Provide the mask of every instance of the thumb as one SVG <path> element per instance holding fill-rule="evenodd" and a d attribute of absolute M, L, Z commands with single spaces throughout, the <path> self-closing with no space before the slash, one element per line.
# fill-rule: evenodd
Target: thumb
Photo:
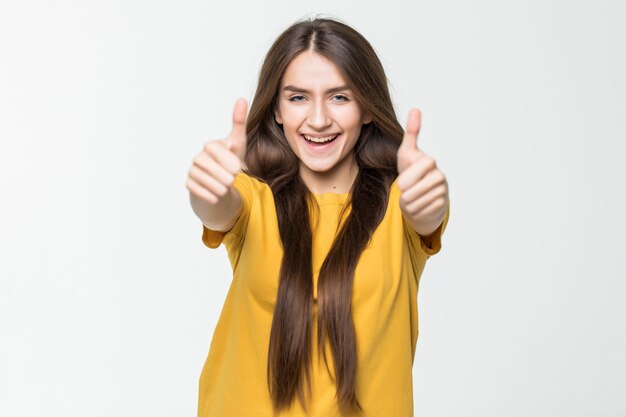
<path fill-rule="evenodd" d="M 407 121 L 405 133 L 398 151 L 398 172 L 401 173 L 411 165 L 416 162 L 419 157 L 419 150 L 417 144 L 417 137 L 419 133 L 421 121 L 421 112 L 417 109 L 412 109 L 409 113 L 408 121 Z"/>
<path fill-rule="evenodd" d="M 421 114 L 420 110 L 416 109 L 411 109 L 408 118 L 405 132 L 401 146 L 404 147 L 416 150 L 418 149 L 417 144 L 417 140 L 421 125 Z"/>
<path fill-rule="evenodd" d="M 230 150 L 237 154 L 242 160 L 245 154 L 246 144 L 247 140 L 246 133 L 247 109 L 247 101 L 241 98 L 236 101 L 233 112 L 232 129 L 227 141 L 229 145 Z"/>

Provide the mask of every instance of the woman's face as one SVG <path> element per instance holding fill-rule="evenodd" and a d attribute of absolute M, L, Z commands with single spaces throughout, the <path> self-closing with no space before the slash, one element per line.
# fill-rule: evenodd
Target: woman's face
<path fill-rule="evenodd" d="M 285 136 L 291 148 L 301 162 L 301 172 L 305 179 L 322 175 L 326 177 L 343 178 L 348 176 L 354 159 L 353 149 L 358 138 L 363 124 L 371 122 L 371 117 L 363 114 L 345 80 L 333 62 L 314 52 L 308 50 L 296 56 L 288 66 L 283 76 L 278 97 L 278 107 L 275 112 L 275 121 L 282 125 Z"/>

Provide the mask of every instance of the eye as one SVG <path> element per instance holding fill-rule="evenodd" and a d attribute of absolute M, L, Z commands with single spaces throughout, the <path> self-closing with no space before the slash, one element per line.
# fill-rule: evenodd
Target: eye
<path fill-rule="evenodd" d="M 304 96 L 300 95 L 296 95 L 298 96 L 294 96 L 288 99 L 289 101 L 296 102 L 303 101 L 299 99 L 304 99 Z"/>
<path fill-rule="evenodd" d="M 349 100 L 346 96 L 342 95 L 335 95 L 333 98 L 337 99 L 338 101 L 345 102 L 349 101 Z"/>

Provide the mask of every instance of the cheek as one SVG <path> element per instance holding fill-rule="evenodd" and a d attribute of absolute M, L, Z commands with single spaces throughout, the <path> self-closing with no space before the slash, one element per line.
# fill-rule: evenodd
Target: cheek
<path fill-rule="evenodd" d="M 302 122 L 305 112 L 301 109 L 288 106 L 284 106 L 281 110 L 281 114 L 283 123 L 286 129 L 294 129 L 300 126 Z"/>
<path fill-rule="evenodd" d="M 285 132 L 285 136 L 288 144 L 291 149 L 295 154 L 299 154 L 298 138 L 296 135 L 296 133 L 291 131 L 293 129 L 288 129 L 290 130 L 289 132 Z"/>
<path fill-rule="evenodd" d="M 358 109 L 346 106 L 346 108 L 342 108 L 336 112 L 334 118 L 344 129 L 349 130 L 359 129 L 361 125 L 361 114 Z"/>

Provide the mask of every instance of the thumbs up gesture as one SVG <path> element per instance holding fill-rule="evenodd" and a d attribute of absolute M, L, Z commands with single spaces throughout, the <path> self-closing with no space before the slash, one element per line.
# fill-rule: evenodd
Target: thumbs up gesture
<path fill-rule="evenodd" d="M 421 112 L 417 109 L 412 109 L 409 114 L 404 137 L 397 154 L 398 172 L 397 184 L 401 191 L 400 202 L 400 207 L 403 213 L 416 232 L 423 236 L 428 236 L 434 232 L 442 222 L 445 216 L 448 197 L 448 185 L 445 175 L 437 168 L 435 160 L 427 155 L 418 148 L 417 141 L 421 123 Z"/>
<path fill-rule="evenodd" d="M 241 169 L 245 155 L 246 145 L 246 138 L 245 125 L 247 117 L 247 101 L 240 98 L 234 105 L 232 130 L 229 136 L 225 139 L 209 141 L 194 159 L 193 164 L 188 174 L 187 188 L 194 198 L 210 205 L 216 205 L 227 195 L 234 181 L 234 177 Z"/>

